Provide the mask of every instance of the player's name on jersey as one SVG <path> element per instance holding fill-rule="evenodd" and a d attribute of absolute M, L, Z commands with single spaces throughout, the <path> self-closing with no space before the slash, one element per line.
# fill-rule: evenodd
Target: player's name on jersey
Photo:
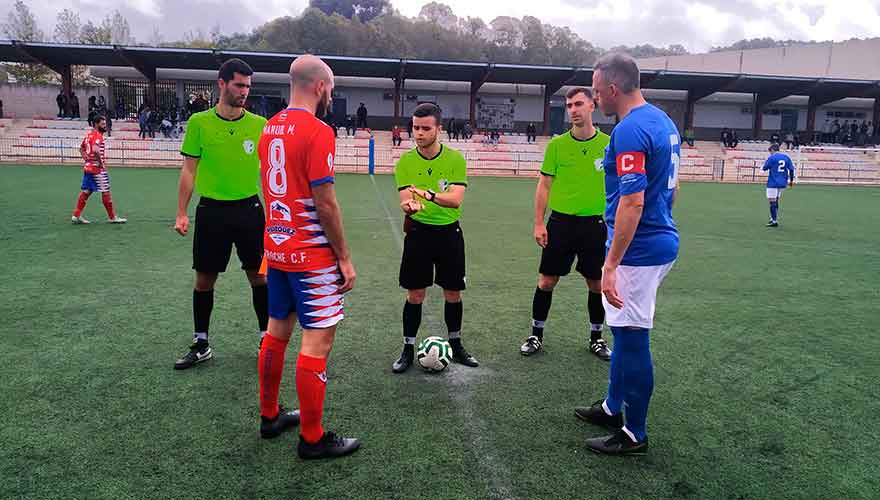
<path fill-rule="evenodd" d="M 306 265 L 310 264 L 311 259 L 309 257 L 307 251 L 295 252 L 291 253 L 268 251 L 268 249 L 265 253 L 266 258 L 271 261 L 283 264 L 299 264 Z"/>
<path fill-rule="evenodd" d="M 266 125 L 263 130 L 263 134 L 274 135 L 278 135 L 293 134 L 295 130 L 295 123 L 290 125 Z"/>

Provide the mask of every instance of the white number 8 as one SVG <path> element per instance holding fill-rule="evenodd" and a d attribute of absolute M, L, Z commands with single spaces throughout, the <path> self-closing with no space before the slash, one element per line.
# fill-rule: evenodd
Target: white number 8
<path fill-rule="evenodd" d="M 267 173 L 267 179 L 270 193 L 275 196 L 280 197 L 285 196 L 287 192 L 287 176 L 285 168 L 285 160 L 286 158 L 283 139 L 279 138 L 275 138 L 270 143 L 268 149 L 268 160 L 271 167 Z"/>

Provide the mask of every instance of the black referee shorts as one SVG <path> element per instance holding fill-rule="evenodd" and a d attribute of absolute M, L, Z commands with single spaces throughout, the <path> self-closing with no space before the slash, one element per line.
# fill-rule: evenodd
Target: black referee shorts
<path fill-rule="evenodd" d="M 461 291 L 466 288 L 465 269 L 465 248 L 462 230 L 458 222 L 441 226 L 429 225 L 408 219 L 403 253 L 400 266 L 399 283 L 402 288 L 409 290 L 423 289 L 435 284 L 446 290 Z"/>
<path fill-rule="evenodd" d="M 552 211 L 547 225 L 548 237 L 547 246 L 543 249 L 539 269 L 540 274 L 551 276 L 564 276 L 568 274 L 576 256 L 577 262 L 576 271 L 589 280 L 601 280 L 606 250 L 607 228 L 601 216 L 574 216 Z"/>
<path fill-rule="evenodd" d="M 263 206 L 257 195 L 245 199 L 229 201 L 201 197 L 196 209 L 193 251 L 193 269 L 199 272 L 212 273 L 224 273 L 230 260 L 233 244 L 244 270 L 259 270 L 263 255 L 263 237 L 265 218 Z"/>

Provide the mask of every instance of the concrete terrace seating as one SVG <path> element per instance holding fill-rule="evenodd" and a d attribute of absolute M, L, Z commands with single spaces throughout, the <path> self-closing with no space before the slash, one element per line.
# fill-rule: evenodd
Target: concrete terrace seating
<path fill-rule="evenodd" d="M 79 145 L 89 128 L 85 120 L 37 119 L 0 119 L 0 161 L 80 164 Z M 763 182 L 766 177 L 761 168 L 768 154 L 768 141 L 744 141 L 735 149 L 724 148 L 716 141 L 697 141 L 694 147 L 682 145 L 679 177 L 683 180 L 695 181 Z M 543 160 L 544 150 L 551 137 L 538 136 L 536 143 L 527 143 L 525 135 L 502 135 L 498 145 L 483 143 L 483 134 L 477 134 L 470 140 L 450 141 L 444 132 L 440 137 L 443 143 L 460 151 L 467 158 L 469 175 L 524 176 L 537 176 Z M 880 159 L 875 152 L 829 145 L 829 149 L 794 151 L 788 152 L 797 164 L 797 175 L 801 182 L 864 184 L 880 184 Z M 181 139 L 167 139 L 163 137 L 138 139 L 138 123 L 131 121 L 114 121 L 112 137 L 107 137 L 107 155 L 111 166 L 163 166 L 178 167 L 180 162 L 179 150 Z M 354 137 L 345 137 L 345 128 L 339 128 L 335 163 L 337 171 L 367 173 L 369 166 L 369 146 L 371 134 L 374 140 L 376 173 L 390 173 L 401 155 L 416 146 L 404 131 L 402 146 L 393 146 L 391 131 L 358 130 Z"/>

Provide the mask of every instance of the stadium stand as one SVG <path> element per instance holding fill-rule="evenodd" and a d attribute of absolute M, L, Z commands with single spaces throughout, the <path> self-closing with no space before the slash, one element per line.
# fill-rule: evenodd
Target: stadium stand
<path fill-rule="evenodd" d="M 81 163 L 78 148 L 89 127 L 85 120 L 36 118 L 32 119 L 0 119 L 0 161 L 22 163 Z M 694 147 L 686 145 L 682 148 L 679 178 L 686 181 L 763 182 L 765 177 L 761 169 L 767 156 L 767 141 L 742 141 L 736 149 L 725 148 L 717 142 L 696 141 Z M 480 132 L 468 140 L 450 141 L 443 135 L 441 140 L 465 154 L 471 175 L 506 176 L 538 176 L 548 137 L 539 135 L 536 143 L 528 143 L 525 134 L 502 135 L 498 144 L 485 143 Z M 799 182 L 834 184 L 880 184 L 880 153 L 876 150 L 828 146 L 787 151 L 796 163 Z M 180 138 L 138 138 L 138 123 L 131 121 L 118 121 L 113 123 L 112 134 L 107 140 L 108 159 L 112 166 L 179 167 Z M 390 131 L 358 130 L 354 136 L 346 138 L 343 127 L 337 140 L 336 168 L 340 172 L 365 173 L 369 171 L 369 145 L 371 134 L 374 141 L 375 172 L 390 173 L 401 154 L 415 146 L 405 133 L 403 143 L 397 147 L 393 145 Z"/>

